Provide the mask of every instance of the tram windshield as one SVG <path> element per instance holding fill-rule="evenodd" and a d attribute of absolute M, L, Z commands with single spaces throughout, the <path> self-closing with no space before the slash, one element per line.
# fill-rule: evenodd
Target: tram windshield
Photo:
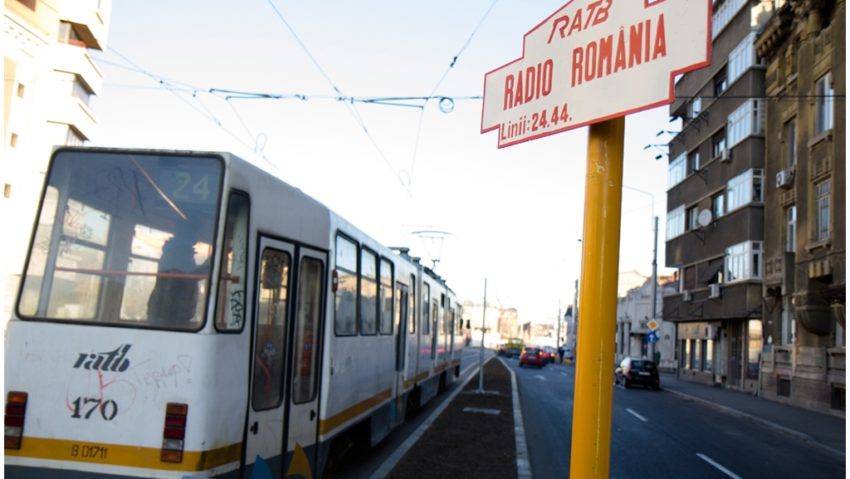
<path fill-rule="evenodd" d="M 220 159 L 213 157 L 133 154 L 100 150 L 60 150 L 55 155 L 48 176 L 34 238 L 23 278 L 17 311 L 22 319 L 39 319 L 197 331 L 202 327 L 210 280 L 211 265 L 223 167 Z"/>

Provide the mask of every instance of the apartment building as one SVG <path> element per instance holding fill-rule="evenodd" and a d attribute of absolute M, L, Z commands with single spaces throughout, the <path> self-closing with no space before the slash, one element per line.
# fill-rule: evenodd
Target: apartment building
<path fill-rule="evenodd" d="M 90 54 L 90 50 L 103 50 L 106 44 L 111 0 L 4 0 L 3 24 L 4 84 L 3 144 L 0 160 L 0 185 L 3 193 L 0 197 L 0 216 L 8 227 L 0 240 L 3 266 L 0 291 L 0 309 L 7 318 L 17 287 L 49 155 L 55 145 L 78 145 L 92 139 L 97 129 L 97 119 L 90 106 L 92 98 L 101 92 L 103 75 Z"/>
<path fill-rule="evenodd" d="M 845 192 L 846 156 L 845 96 L 846 92 L 846 4 L 842 1 L 816 0 L 784 3 L 775 12 L 756 42 L 757 52 L 766 65 L 766 116 L 764 276 L 763 280 L 764 335 L 772 341 L 762 354 L 760 395 L 782 402 L 844 416 L 846 388 L 845 351 L 846 344 L 845 299 L 846 198 Z"/>
<path fill-rule="evenodd" d="M 676 99 L 670 108 L 670 115 L 682 119 L 682 129 L 669 143 L 666 243 L 666 266 L 678 269 L 679 288 L 664 297 L 663 319 L 676 324 L 678 375 L 683 379 L 754 392 L 758 390 L 759 360 L 764 345 L 762 291 L 764 234 L 765 66 L 756 53 L 755 43 L 761 27 L 771 15 L 774 1 L 718 0 L 713 3 L 711 64 L 707 68 L 688 73 L 677 79 L 675 86 Z"/>

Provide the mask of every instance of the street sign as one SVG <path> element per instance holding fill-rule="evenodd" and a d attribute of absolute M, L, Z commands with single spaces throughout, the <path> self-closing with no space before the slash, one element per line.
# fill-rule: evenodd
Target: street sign
<path fill-rule="evenodd" d="M 650 319 L 647 323 L 648 328 L 654 332 L 659 326 L 659 322 L 654 319 Z"/>
<path fill-rule="evenodd" d="M 658 340 L 659 339 L 656 333 L 654 331 L 647 334 L 646 335 L 646 340 L 651 344 L 655 344 Z"/>
<path fill-rule="evenodd" d="M 485 74 L 481 133 L 498 129 L 500 148 L 673 102 L 673 80 L 675 75 L 707 66 L 710 62 L 712 0 L 571 0 L 524 36 L 522 57 Z"/>

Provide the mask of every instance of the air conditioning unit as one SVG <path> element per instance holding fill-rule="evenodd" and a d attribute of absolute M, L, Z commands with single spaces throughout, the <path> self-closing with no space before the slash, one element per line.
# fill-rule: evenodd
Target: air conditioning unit
<path fill-rule="evenodd" d="M 724 149 L 721 154 L 720 161 L 725 162 L 731 161 L 732 157 L 732 151 L 728 149 Z"/>
<path fill-rule="evenodd" d="M 794 174 L 794 170 L 788 169 L 779 171 L 776 175 L 776 188 L 790 188 L 793 184 Z"/>
<path fill-rule="evenodd" d="M 690 302 L 692 299 L 692 294 L 690 290 L 687 290 L 682 293 L 682 301 L 685 302 Z"/>
<path fill-rule="evenodd" d="M 721 294 L 721 290 L 720 285 L 719 283 L 714 283 L 709 285 L 709 298 L 719 298 Z"/>

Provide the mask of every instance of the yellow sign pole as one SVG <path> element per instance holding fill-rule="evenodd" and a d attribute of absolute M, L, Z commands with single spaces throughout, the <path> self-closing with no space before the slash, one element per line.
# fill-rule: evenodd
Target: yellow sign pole
<path fill-rule="evenodd" d="M 590 125 L 588 145 L 580 300 L 582 308 L 578 337 L 573 419 L 570 478 L 609 478 L 616 318 L 624 142 L 624 116 L 609 120 Z"/>

